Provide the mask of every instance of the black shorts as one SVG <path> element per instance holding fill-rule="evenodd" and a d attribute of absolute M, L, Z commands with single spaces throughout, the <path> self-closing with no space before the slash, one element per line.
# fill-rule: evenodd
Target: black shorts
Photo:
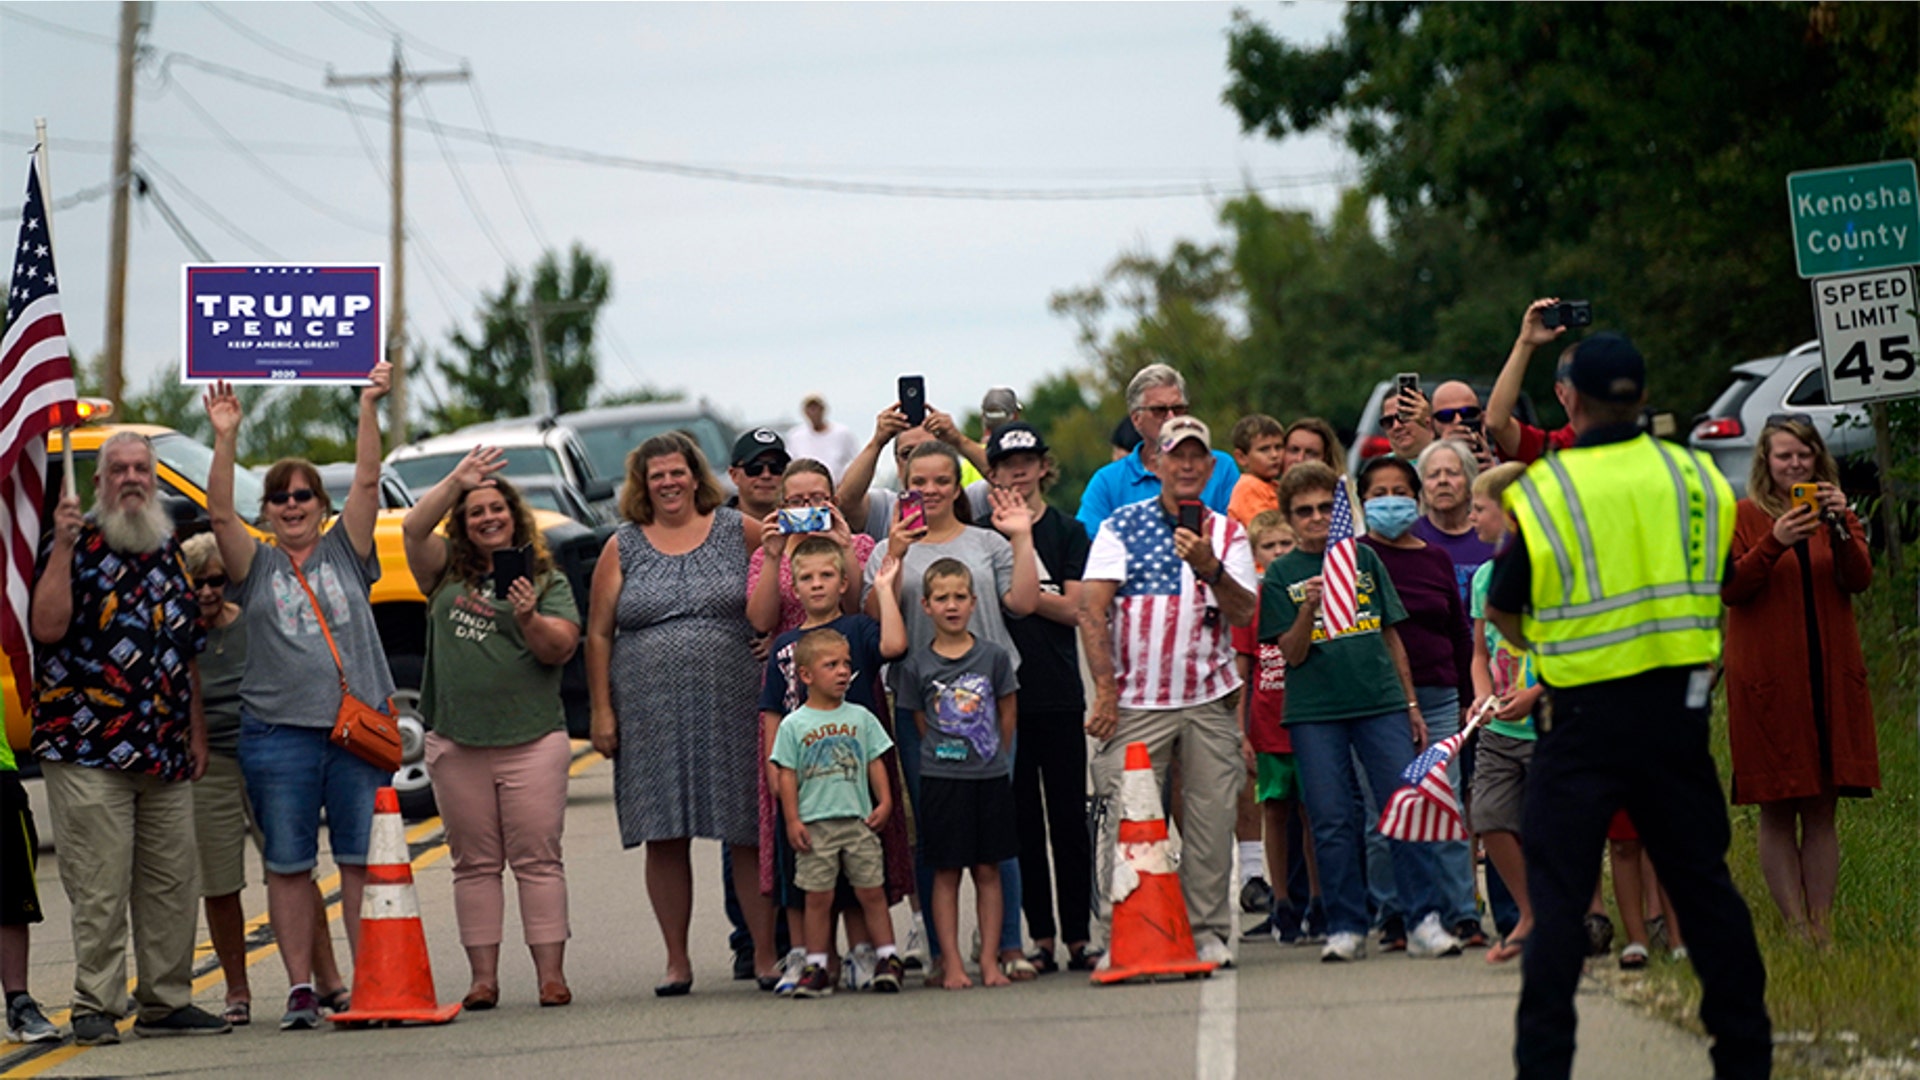
<path fill-rule="evenodd" d="M 0 925 L 10 926 L 27 925 L 43 921 L 35 877 L 38 837 L 26 792 L 16 771 L 0 772 Z"/>
<path fill-rule="evenodd" d="M 954 779 L 926 776 L 921 781 L 921 797 L 916 807 L 916 819 L 922 840 L 922 854 L 928 866 L 937 869 L 950 869 L 997 864 L 1020 853 L 1011 778 Z"/>

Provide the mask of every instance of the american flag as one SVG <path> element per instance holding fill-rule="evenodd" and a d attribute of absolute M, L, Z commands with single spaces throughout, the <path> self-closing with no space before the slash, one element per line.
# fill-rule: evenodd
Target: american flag
<path fill-rule="evenodd" d="M 1460 805 L 1447 775 L 1447 765 L 1472 730 L 1471 726 L 1431 746 L 1417 757 L 1402 773 L 1404 786 L 1395 791 L 1384 806 L 1378 826 L 1379 833 L 1391 839 L 1420 842 L 1468 839 Z"/>
<path fill-rule="evenodd" d="M 1329 638 L 1354 629 L 1357 621 L 1357 558 L 1353 519 L 1346 477 L 1338 479 L 1333 501 L 1330 529 L 1322 568 L 1322 614 L 1323 628 Z"/>
<path fill-rule="evenodd" d="M 1219 699 L 1239 686 L 1228 624 L 1220 615 L 1212 590 L 1193 576 L 1190 567 L 1175 554 L 1171 527 L 1157 498 L 1117 508 L 1101 526 L 1090 551 L 1084 578 L 1120 582 L 1112 608 L 1112 636 L 1120 706 L 1145 709 L 1179 708 Z M 1212 513 L 1205 529 L 1225 568 L 1246 587 L 1253 588 L 1251 553 L 1244 529 L 1223 513 Z"/>
<path fill-rule="evenodd" d="M 30 702 L 32 684 L 31 642 L 27 630 L 30 589 L 40 537 L 47 467 L 46 434 L 50 428 L 73 423 L 76 392 L 60 306 L 47 219 L 36 164 L 30 158 L 25 205 L 9 285 L 5 334 L 0 340 L 0 542 L 4 542 L 4 603 L 0 603 L 0 642 L 9 657 L 23 706 Z"/>

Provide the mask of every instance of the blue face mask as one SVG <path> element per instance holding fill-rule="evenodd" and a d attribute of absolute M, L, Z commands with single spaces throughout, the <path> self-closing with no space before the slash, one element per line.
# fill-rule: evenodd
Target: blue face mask
<path fill-rule="evenodd" d="M 1365 500 L 1364 507 L 1366 525 L 1369 532 L 1386 540 L 1394 540 L 1405 534 L 1419 517 L 1417 500 L 1406 496 L 1382 496 Z"/>

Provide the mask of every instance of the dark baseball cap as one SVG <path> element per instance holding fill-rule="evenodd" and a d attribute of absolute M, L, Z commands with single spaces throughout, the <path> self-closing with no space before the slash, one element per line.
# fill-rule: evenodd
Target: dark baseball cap
<path fill-rule="evenodd" d="M 769 428 L 759 427 L 743 433 L 732 446 L 731 465 L 735 467 L 742 466 L 769 454 L 777 455 L 782 467 L 791 460 L 780 434 Z"/>
<path fill-rule="evenodd" d="M 1006 457 L 1016 453 L 1046 454 L 1049 448 L 1040 433 L 1031 425 L 1024 422 L 1015 421 L 995 430 L 987 444 L 986 453 L 989 464 L 996 464 Z"/>
<path fill-rule="evenodd" d="M 1646 375 L 1644 358 L 1630 341 L 1619 334 L 1601 332 L 1577 344 L 1567 368 L 1566 379 L 1580 394 L 1605 402 L 1628 403 L 1640 400 L 1645 393 Z"/>

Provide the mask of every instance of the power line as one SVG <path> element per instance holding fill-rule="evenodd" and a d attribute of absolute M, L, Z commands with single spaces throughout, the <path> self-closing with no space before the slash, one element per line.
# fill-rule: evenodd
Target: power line
<path fill-rule="evenodd" d="M 41 28 L 57 34 L 96 44 L 100 44 L 117 50 L 119 43 L 117 38 L 110 36 L 77 29 L 29 15 L 12 7 L 0 7 L 0 11 L 9 17 Z"/>
<path fill-rule="evenodd" d="M 185 225 L 162 196 L 158 188 L 142 173 L 136 170 L 131 174 L 139 180 L 141 193 L 151 201 L 163 220 L 195 257 L 204 263 L 216 261 Z"/>
<path fill-rule="evenodd" d="M 136 148 L 136 153 L 148 168 L 170 184 L 174 192 L 210 219 L 223 230 L 261 257 L 276 261 L 284 261 L 283 257 L 229 221 L 218 211 L 162 166 L 144 149 Z"/>
<path fill-rule="evenodd" d="M 341 10 L 338 4 L 316 0 L 316 6 L 329 15 L 356 31 L 369 34 L 384 41 L 389 40 L 391 36 L 379 28 Z"/>
<path fill-rule="evenodd" d="M 484 129 L 523 219 L 542 250 L 550 250 L 552 246 L 536 218 L 531 204 L 521 187 L 500 139 L 489 110 L 481 93 L 478 78 L 469 78 L 468 86 Z"/>
<path fill-rule="evenodd" d="M 462 171 L 454 160 L 445 136 L 434 115 L 427 94 L 423 91 L 417 97 L 422 110 L 433 125 L 435 140 L 467 208 L 478 224 L 483 234 L 503 261 L 509 265 L 514 264 L 514 258 L 502 242 L 488 217 L 476 199 Z"/>
<path fill-rule="evenodd" d="M 365 0 L 356 0 L 355 6 L 392 35 L 401 38 L 421 51 L 464 66 L 468 62 L 466 57 L 434 46 L 410 33 Z"/>
<path fill-rule="evenodd" d="M 255 44 L 281 57 L 306 66 L 323 69 L 327 66 L 326 61 L 289 47 L 284 46 L 247 26 L 236 18 L 208 0 L 202 0 L 201 7 L 231 29 Z"/>

